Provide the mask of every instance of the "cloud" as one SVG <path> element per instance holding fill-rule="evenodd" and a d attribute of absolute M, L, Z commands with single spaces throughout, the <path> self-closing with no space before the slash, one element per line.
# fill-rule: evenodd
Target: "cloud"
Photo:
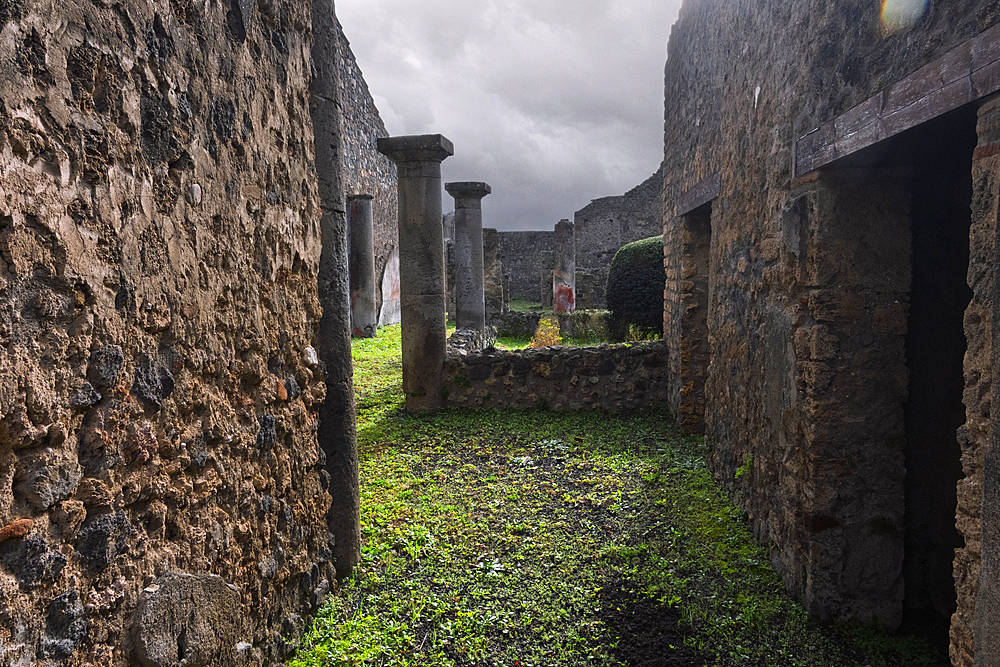
<path fill-rule="evenodd" d="M 656 170 L 663 156 L 663 70 L 670 27 L 676 18 L 680 0 L 420 0 L 337 0 L 336 9 L 390 134 L 442 133 L 455 143 L 456 154 L 442 165 L 444 180 L 482 180 L 490 183 L 494 193 L 484 200 L 484 224 L 505 229 L 549 229 L 561 218 L 568 218 L 594 198 L 620 194 L 643 181 Z M 450 196 L 445 195 L 444 208 L 451 208 Z"/>

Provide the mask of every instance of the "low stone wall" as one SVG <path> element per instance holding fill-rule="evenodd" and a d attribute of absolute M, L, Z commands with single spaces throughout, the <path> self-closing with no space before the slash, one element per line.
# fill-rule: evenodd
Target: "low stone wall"
<path fill-rule="evenodd" d="M 580 337 L 590 334 L 600 340 L 606 340 L 608 336 L 608 311 L 600 310 L 558 313 L 560 336 L 567 337 Z M 551 312 L 524 312 L 508 311 L 491 316 L 489 321 L 497 330 L 499 336 L 533 336 L 541 319 L 552 314 Z"/>
<path fill-rule="evenodd" d="M 560 410 L 595 410 L 612 413 L 634 412 L 656 404 L 665 404 L 667 395 L 667 346 L 663 340 L 630 344 L 571 348 L 558 346 L 548 348 L 489 352 L 464 356 L 448 355 L 444 369 L 445 404 L 456 407 L 532 408 L 543 407 Z"/>

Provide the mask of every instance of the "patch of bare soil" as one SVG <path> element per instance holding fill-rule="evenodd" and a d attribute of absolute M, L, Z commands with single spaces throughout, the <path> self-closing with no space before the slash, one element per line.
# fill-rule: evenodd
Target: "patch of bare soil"
<path fill-rule="evenodd" d="M 708 659 L 684 644 L 684 635 L 678 630 L 679 614 L 672 608 L 637 596 L 627 584 L 617 583 L 605 587 L 601 592 L 602 609 L 601 616 L 612 636 L 619 638 L 612 651 L 615 657 L 630 667 L 702 667 L 709 664 Z"/>

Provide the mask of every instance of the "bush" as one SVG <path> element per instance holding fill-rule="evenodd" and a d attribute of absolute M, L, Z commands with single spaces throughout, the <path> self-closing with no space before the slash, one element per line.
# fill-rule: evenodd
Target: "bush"
<path fill-rule="evenodd" d="M 663 320 L 663 296 L 665 281 L 663 262 L 663 235 L 640 240 L 623 246 L 616 253 L 610 266 L 606 294 L 609 311 L 609 333 L 614 340 L 625 340 L 637 337 L 662 336 Z"/>

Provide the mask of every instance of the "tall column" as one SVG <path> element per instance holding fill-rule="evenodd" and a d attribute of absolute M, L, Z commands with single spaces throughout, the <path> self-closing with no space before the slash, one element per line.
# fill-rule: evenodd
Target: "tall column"
<path fill-rule="evenodd" d="M 455 227 L 456 327 L 473 329 L 479 331 L 485 331 L 484 268 L 482 214 L 482 199 L 491 193 L 490 185 L 482 182 L 453 182 L 445 185 L 445 190 L 455 198 Z"/>
<path fill-rule="evenodd" d="M 378 138 L 377 148 L 398 166 L 398 201 L 403 389 L 406 411 L 434 410 L 442 405 L 442 374 L 446 348 L 445 300 L 441 184 L 441 161 L 454 154 L 453 143 L 440 134 Z"/>
<path fill-rule="evenodd" d="M 352 335 L 370 338 L 375 336 L 377 326 L 376 303 L 376 284 L 374 258 L 374 238 L 372 204 L 373 196 L 369 194 L 348 195 L 348 216 L 350 228 L 350 279 Z"/>
<path fill-rule="evenodd" d="M 333 499 L 327 522 L 334 538 L 333 551 L 338 579 L 349 576 L 360 559 L 360 506 L 352 360 L 351 356 L 348 251 L 348 234 L 342 178 L 341 142 L 342 138 L 341 115 L 339 104 L 339 60 L 334 2 L 330 0 L 312 0 L 312 26 L 314 38 L 312 57 L 315 69 L 311 90 L 310 109 L 315 141 L 315 160 L 321 208 L 321 253 L 318 280 L 319 297 L 323 310 L 317 337 L 317 349 L 326 369 L 326 397 L 319 410 L 318 442 L 325 455 L 325 471 L 331 476 L 328 489 Z"/>
<path fill-rule="evenodd" d="M 555 267 L 553 274 L 553 292 L 554 312 L 559 313 L 571 313 L 575 311 L 575 233 L 574 224 L 567 219 L 562 219 L 555 227 L 554 255 Z"/>

